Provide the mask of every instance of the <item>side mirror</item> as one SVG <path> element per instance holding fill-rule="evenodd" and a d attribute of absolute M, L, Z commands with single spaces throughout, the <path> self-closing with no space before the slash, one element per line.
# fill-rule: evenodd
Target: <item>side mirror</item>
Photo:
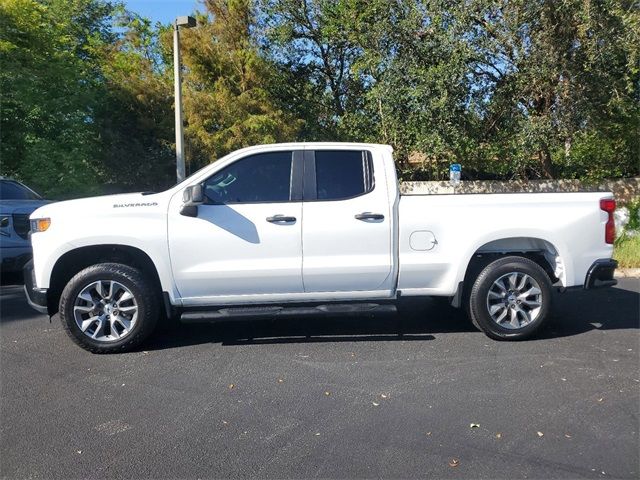
<path fill-rule="evenodd" d="M 204 203 L 204 192 L 202 184 L 198 184 L 189 187 L 183 191 L 183 203 L 186 205 L 198 205 Z"/>
<path fill-rule="evenodd" d="M 183 205 L 181 209 L 180 213 L 185 216 L 196 217 L 198 213 L 198 205 L 203 204 L 205 200 L 204 195 L 204 190 L 202 184 L 198 184 L 189 187 L 183 191 Z"/>

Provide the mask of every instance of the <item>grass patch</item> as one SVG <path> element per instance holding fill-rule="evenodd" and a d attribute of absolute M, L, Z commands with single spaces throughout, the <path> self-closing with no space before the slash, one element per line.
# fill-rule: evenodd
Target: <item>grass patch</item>
<path fill-rule="evenodd" d="M 619 263 L 619 267 L 624 268 L 640 268 L 640 235 L 634 236 L 623 236 L 616 241 L 614 249 L 614 257 Z"/>

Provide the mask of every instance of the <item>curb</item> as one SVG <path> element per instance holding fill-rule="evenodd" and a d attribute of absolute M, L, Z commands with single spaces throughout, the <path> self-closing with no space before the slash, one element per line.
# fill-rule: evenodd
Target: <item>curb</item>
<path fill-rule="evenodd" d="M 640 278 L 640 268 L 619 268 L 615 270 L 614 276 L 618 278 Z"/>

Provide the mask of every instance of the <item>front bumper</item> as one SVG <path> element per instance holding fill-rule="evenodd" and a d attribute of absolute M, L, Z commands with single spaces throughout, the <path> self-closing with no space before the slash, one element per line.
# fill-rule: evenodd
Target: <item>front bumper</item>
<path fill-rule="evenodd" d="M 25 265 L 23 269 L 24 281 L 24 288 L 27 300 L 30 306 L 40 313 L 48 314 L 47 289 L 39 289 L 35 287 L 35 280 L 33 264 L 33 260 L 29 260 Z"/>
<path fill-rule="evenodd" d="M 600 259 L 595 261 L 589 269 L 585 278 L 584 289 L 590 289 L 608 287 L 616 285 L 617 281 L 614 277 L 614 273 L 618 263 L 616 260 L 610 259 Z"/>

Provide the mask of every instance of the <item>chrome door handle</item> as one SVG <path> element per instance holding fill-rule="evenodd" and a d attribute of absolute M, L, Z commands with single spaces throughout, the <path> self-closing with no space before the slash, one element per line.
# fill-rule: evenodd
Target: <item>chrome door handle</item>
<path fill-rule="evenodd" d="M 384 220 L 384 216 L 383 214 L 367 212 L 362 213 L 354 215 L 356 219 L 361 220 Z"/>
<path fill-rule="evenodd" d="M 278 214 L 278 215 L 271 216 L 266 218 L 266 222 L 267 221 L 271 223 L 293 223 L 297 221 L 296 217 L 290 216 L 286 216 Z"/>

